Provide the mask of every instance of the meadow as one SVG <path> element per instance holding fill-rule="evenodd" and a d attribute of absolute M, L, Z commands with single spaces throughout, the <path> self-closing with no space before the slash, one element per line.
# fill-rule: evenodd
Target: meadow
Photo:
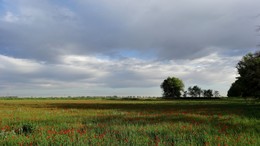
<path fill-rule="evenodd" d="M 200 145 L 204 146 L 229 145 L 239 145 L 243 146 L 248 145 L 260 146 L 260 106 L 259 102 L 249 102 L 244 100 L 236 99 L 204 100 L 164 100 L 160 99 L 144 100 L 102 99 L 15 99 L 11 100 L 5 99 L 0 99 L 0 145 L 10 145 L 29 146 L 33 145 L 46 146 L 76 145 L 77 146 L 83 145 L 96 146 L 100 145 L 125 146 L 145 146 L 143 145 L 156 146 L 162 145 L 171 146 Z"/>

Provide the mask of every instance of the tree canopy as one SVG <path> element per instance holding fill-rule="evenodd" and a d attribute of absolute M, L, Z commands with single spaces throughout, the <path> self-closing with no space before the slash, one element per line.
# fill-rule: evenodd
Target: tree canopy
<path fill-rule="evenodd" d="M 207 90 L 203 90 L 203 93 L 204 97 L 210 98 L 213 97 L 213 90 L 209 89 Z"/>
<path fill-rule="evenodd" d="M 196 85 L 192 87 L 190 87 L 188 88 L 188 92 L 191 97 L 200 97 L 202 92 L 202 89 Z"/>
<path fill-rule="evenodd" d="M 242 95 L 242 85 L 240 81 L 241 80 L 237 80 L 233 83 L 232 84 L 229 90 L 228 91 L 227 96 L 230 97 L 241 97 Z"/>
<path fill-rule="evenodd" d="M 240 75 L 237 79 L 231 86 L 228 92 L 228 95 L 229 97 L 234 96 L 253 97 L 260 97 L 260 51 L 258 51 L 254 53 L 255 54 L 250 53 L 244 56 L 238 63 L 236 67 L 239 74 Z"/>
<path fill-rule="evenodd" d="M 173 98 L 180 97 L 181 95 L 181 91 L 184 91 L 184 83 L 179 78 L 173 77 L 168 77 L 168 78 L 164 80 L 160 87 L 162 88 L 163 92 L 163 97 L 169 98 Z"/>

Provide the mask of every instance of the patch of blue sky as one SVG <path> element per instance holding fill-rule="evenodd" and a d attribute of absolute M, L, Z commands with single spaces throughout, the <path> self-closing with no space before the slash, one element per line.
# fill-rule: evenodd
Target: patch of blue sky
<path fill-rule="evenodd" d="M 139 57 L 140 56 L 138 52 L 134 50 L 124 50 L 126 49 L 122 50 L 118 53 L 124 57 L 128 57 L 132 58 Z"/>
<path fill-rule="evenodd" d="M 14 3 L 11 2 L 13 1 L 7 0 L 0 0 L 0 17 L 6 15 L 7 12 L 11 12 L 15 14 L 19 14 L 19 10 L 18 9 Z"/>
<path fill-rule="evenodd" d="M 3 55 L 9 56 L 13 54 L 13 50 L 12 52 L 11 49 L 6 48 L 8 47 L 0 47 L 0 54 Z"/>
<path fill-rule="evenodd" d="M 6 9 L 6 5 L 4 1 L 2 0 L 0 0 L 0 16 L 1 16 L 5 15 Z"/>

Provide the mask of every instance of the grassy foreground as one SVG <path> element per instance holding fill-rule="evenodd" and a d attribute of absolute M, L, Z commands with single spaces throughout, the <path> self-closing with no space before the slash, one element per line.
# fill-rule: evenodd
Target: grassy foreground
<path fill-rule="evenodd" d="M 24 99 L 6 100 L 0 99 L 0 145 L 41 145 L 45 146 L 52 145 L 111 145 L 115 146 L 120 145 L 131 145 L 135 146 L 154 145 L 177 145 L 181 146 L 188 145 L 203 145 L 207 146 L 224 145 L 260 145 L 260 103 L 247 103 L 242 100 L 201 100 L 197 101 L 179 100 L 173 100 L 169 101 L 161 100 L 122 100 L 80 99 L 76 100 L 68 99 Z"/>

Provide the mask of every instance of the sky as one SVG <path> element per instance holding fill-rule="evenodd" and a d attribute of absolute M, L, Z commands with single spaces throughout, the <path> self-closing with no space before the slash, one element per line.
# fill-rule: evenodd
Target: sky
<path fill-rule="evenodd" d="M 259 50 L 257 46 L 260 42 L 259 32 L 255 31 L 260 24 L 260 0 L 143 0 L 20 0 L 0 0 L 0 96 L 126 96 L 162 96 L 160 85 L 166 77 L 176 77 L 182 79 L 186 89 L 190 86 L 197 85 L 203 89 L 211 89 L 219 91 L 222 96 L 226 96 L 228 89 L 238 75 L 235 67 L 238 62 L 245 54 Z"/>

